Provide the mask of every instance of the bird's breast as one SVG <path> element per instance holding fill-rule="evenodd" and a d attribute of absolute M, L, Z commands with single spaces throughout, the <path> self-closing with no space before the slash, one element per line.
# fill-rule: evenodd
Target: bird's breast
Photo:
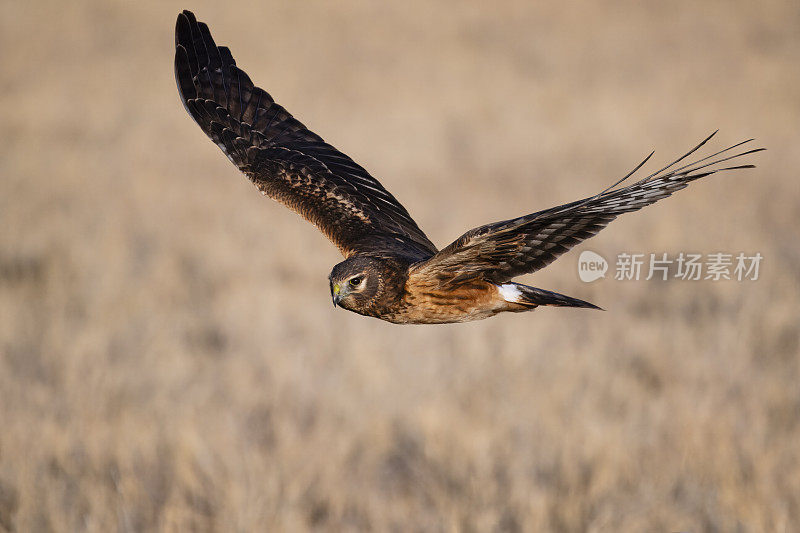
<path fill-rule="evenodd" d="M 499 296 L 496 285 L 482 280 L 476 280 L 454 286 L 443 286 L 437 283 L 420 282 L 412 277 L 407 281 L 403 296 L 396 307 L 387 319 L 391 322 L 425 324 L 463 322 L 487 318 L 503 310 L 504 301 Z"/>

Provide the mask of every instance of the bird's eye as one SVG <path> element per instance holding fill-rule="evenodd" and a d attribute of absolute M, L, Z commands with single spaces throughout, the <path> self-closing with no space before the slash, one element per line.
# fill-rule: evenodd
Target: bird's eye
<path fill-rule="evenodd" d="M 349 285 L 353 288 L 354 288 L 358 287 L 361 283 L 363 279 L 360 275 L 350 279 L 349 281 Z"/>

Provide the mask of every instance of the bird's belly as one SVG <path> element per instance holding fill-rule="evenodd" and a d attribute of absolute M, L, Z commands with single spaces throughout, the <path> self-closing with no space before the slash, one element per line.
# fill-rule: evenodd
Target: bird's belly
<path fill-rule="evenodd" d="M 459 286 L 452 289 L 418 287 L 408 287 L 402 300 L 396 311 L 385 318 L 391 322 L 411 324 L 431 324 L 464 322 L 483 319 L 493 316 L 504 309 L 505 302 L 497 296 L 497 288 L 492 284 L 484 282 Z"/>

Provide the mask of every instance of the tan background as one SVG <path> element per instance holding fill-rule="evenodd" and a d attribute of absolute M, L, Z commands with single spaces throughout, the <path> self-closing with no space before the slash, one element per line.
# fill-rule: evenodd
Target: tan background
<path fill-rule="evenodd" d="M 262 2 L 223 7 L 221 2 L 3 2 L 0 35 L 0 529 L 77 531 L 321 529 L 632 531 L 792 531 L 800 527 L 800 372 L 798 364 L 800 181 L 800 3 L 789 2 L 682 2 L 488 3 Z M 655 165 L 681 153 L 718 127 L 717 147 L 753 136 L 770 151 L 753 158 L 760 168 L 711 178 L 644 212 L 629 215 L 527 282 L 597 302 L 607 312 L 549 309 L 464 325 L 402 328 L 331 308 L 326 277 L 340 256 L 311 225 L 258 194 L 189 119 L 179 102 L 172 73 L 174 16 L 184 6 L 194 9 L 254 80 L 315 131 L 360 162 L 398 196 L 436 243 L 443 245 L 471 227 L 597 193 L 656 147 Z M 759 282 L 579 282 L 575 264 L 582 248 L 602 252 L 761 252 L 765 257 Z"/>

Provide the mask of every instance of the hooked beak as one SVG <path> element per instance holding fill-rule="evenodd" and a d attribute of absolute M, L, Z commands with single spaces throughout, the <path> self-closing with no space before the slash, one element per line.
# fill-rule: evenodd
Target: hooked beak
<path fill-rule="evenodd" d="M 341 292 L 341 286 L 337 283 L 338 284 L 333 284 L 331 288 L 332 298 L 334 307 L 338 307 L 337 306 L 342 297 Z"/>

